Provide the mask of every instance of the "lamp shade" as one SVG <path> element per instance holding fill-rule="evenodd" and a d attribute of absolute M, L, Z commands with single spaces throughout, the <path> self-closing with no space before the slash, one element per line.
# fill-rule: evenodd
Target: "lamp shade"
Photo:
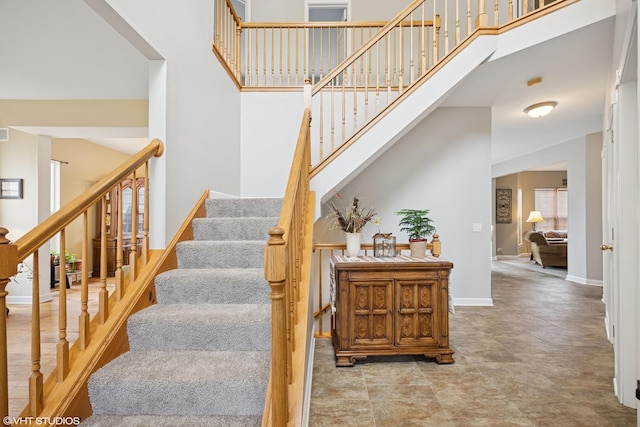
<path fill-rule="evenodd" d="M 527 218 L 526 222 L 531 223 L 545 222 L 544 221 L 544 219 L 542 217 L 540 212 L 538 211 L 531 211 L 528 218 Z"/>

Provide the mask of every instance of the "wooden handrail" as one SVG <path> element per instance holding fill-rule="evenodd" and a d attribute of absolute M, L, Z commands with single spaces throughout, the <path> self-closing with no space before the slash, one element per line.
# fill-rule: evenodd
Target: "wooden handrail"
<path fill-rule="evenodd" d="M 346 251 L 346 243 L 314 243 L 313 247 L 314 251 L 321 250 L 329 250 Z M 442 245 L 438 235 L 436 233 L 433 237 L 431 242 L 427 243 L 427 250 L 431 252 L 432 256 L 437 257 L 441 256 L 441 251 Z M 410 248 L 409 243 L 396 243 L 396 251 L 409 250 Z M 372 251 L 374 247 L 372 243 L 366 243 L 362 242 L 360 246 L 362 251 Z"/>
<path fill-rule="evenodd" d="M 101 231 L 101 258 L 100 269 L 101 287 L 99 293 L 98 312 L 91 321 L 88 309 L 88 257 L 89 235 L 88 211 L 98 203 L 102 204 L 102 212 L 106 212 L 105 205 L 107 194 L 114 191 L 122 195 L 122 181 L 132 175 L 135 183 L 137 169 L 144 167 L 147 185 L 148 181 L 148 163 L 151 158 L 162 155 L 163 143 L 156 139 L 72 201 L 21 237 L 12 244 L 6 237 L 8 229 L 0 227 L 0 308 L 5 311 L 7 294 L 5 287 L 11 277 L 17 274 L 17 265 L 33 255 L 32 294 L 32 320 L 31 357 L 32 373 L 29 379 L 29 403 L 21 416 L 40 416 L 42 412 L 50 410 L 52 401 L 46 397 L 45 390 L 54 388 L 59 384 L 69 384 L 69 377 L 76 374 L 71 372 L 73 358 L 78 354 L 86 355 L 89 348 L 104 346 L 102 342 L 92 342 L 92 336 L 96 334 L 99 325 L 107 324 L 112 306 L 123 297 L 122 289 L 111 298 L 106 287 L 107 266 L 106 257 L 106 214 L 99 217 Z M 56 344 L 56 364 L 53 375 L 44 384 L 41 369 L 41 348 L 39 307 L 40 295 L 39 252 L 56 234 L 60 234 L 60 254 L 66 254 L 66 228 L 73 220 L 82 218 L 82 258 L 85 266 L 82 270 L 80 302 L 81 308 L 78 320 L 78 338 L 72 348 L 67 338 L 68 320 L 65 263 L 61 261 L 60 285 L 58 295 L 58 340 Z M 0 417 L 8 416 L 8 405 L 9 395 L 7 374 L 8 368 L 6 317 L 1 315 L 0 326 L 0 392 Z M 146 257 L 140 258 L 136 252 L 137 242 L 135 234 L 129 261 L 131 265 L 130 283 L 135 281 L 138 264 L 144 269 L 148 261 Z M 147 203 L 149 196 L 145 190 L 144 230 L 142 251 L 146 251 L 149 212 Z M 137 205 L 134 190 L 132 231 L 136 234 L 137 216 Z M 118 232 L 118 247 L 122 248 L 122 233 Z M 75 369 L 84 369 L 84 365 L 75 365 Z M 56 417 L 59 412 L 48 413 Z M 119 230 L 123 226 L 120 219 Z"/>
<path fill-rule="evenodd" d="M 15 242 L 18 252 L 18 262 L 22 261 L 39 247 L 49 240 L 81 214 L 86 206 L 90 206 L 99 201 L 108 191 L 141 166 L 152 157 L 160 157 L 164 151 L 161 140 L 155 139 L 122 165 L 96 183 L 85 192 L 74 199 L 66 206 L 52 215 Z"/>
<path fill-rule="evenodd" d="M 272 312 L 272 343 L 271 370 L 262 426 L 275 426 L 300 425 L 302 409 L 302 389 L 304 369 L 299 360 L 305 358 L 306 327 L 299 327 L 309 317 L 305 314 L 308 309 L 309 268 L 311 253 L 311 229 L 312 225 L 309 188 L 310 151 L 309 140 L 311 113 L 307 107 L 304 112 L 283 202 L 277 226 L 269 231 L 270 237 L 265 250 L 264 275 L 271 288 Z"/>
<path fill-rule="evenodd" d="M 412 3 L 378 33 L 372 37 L 338 66 L 334 68 L 313 87 L 313 114 L 318 125 L 312 135 L 313 164 L 311 174 L 312 178 L 316 175 L 384 117 L 474 40 L 483 35 L 497 35 L 567 6 L 580 0 L 559 0 L 545 5 L 514 19 L 512 1 L 508 2 L 508 22 L 500 24 L 500 7 L 506 4 L 494 0 L 492 24 L 484 6 L 485 0 L 478 0 L 478 16 L 473 27 L 471 20 L 470 0 L 467 2 L 466 19 L 466 33 L 461 40 L 460 31 L 463 14 L 457 1 L 453 17 L 448 6 L 452 0 L 434 3 L 432 10 L 426 10 L 426 1 L 420 0 Z M 365 68 L 365 79 L 358 81 L 357 75 Z M 434 25 L 425 31 L 427 21 Z"/>
<path fill-rule="evenodd" d="M 305 79 L 310 77 L 315 84 L 317 75 L 326 82 L 339 76 L 338 66 L 355 67 L 355 62 L 363 57 L 354 58 L 355 51 L 377 43 L 372 37 L 376 37 L 378 41 L 393 28 L 400 29 L 416 28 L 417 19 L 411 20 L 406 19 L 407 11 L 427 4 L 423 1 L 415 0 L 390 21 L 282 22 L 243 22 L 233 8 L 229 0 L 216 0 L 214 38 L 212 49 L 240 90 L 268 90 L 275 88 L 282 90 L 299 89 Z M 558 0 L 551 2 L 541 0 L 537 8 L 529 9 L 525 0 L 525 10 L 520 17 L 514 17 L 514 0 L 493 0 L 492 4 L 486 5 L 487 0 L 468 0 L 465 4 L 459 0 L 442 0 L 444 6 L 439 2 L 433 6 L 433 19 L 420 19 L 421 26 L 435 28 L 433 36 L 438 39 L 422 41 L 435 45 L 428 49 L 428 62 L 435 62 L 479 28 L 496 28 L 527 19 L 541 11 L 545 14 L 555 11 L 560 3 L 569 4 L 580 0 Z M 313 30 L 329 30 L 324 37 L 329 37 L 324 52 L 313 52 Z M 390 48 L 396 50 L 393 54 L 397 59 L 417 62 L 417 58 L 410 59 L 402 49 L 401 43 L 393 43 Z M 322 61 L 328 47 L 341 51 L 334 58 L 328 57 L 326 63 L 313 63 L 316 58 Z M 335 36 L 331 38 L 331 30 L 341 32 L 341 41 Z M 473 13 L 471 6 L 473 1 L 476 7 Z M 329 71 L 333 77 L 324 77 Z M 455 7 L 448 6 L 455 1 Z M 472 19 L 472 13 L 478 14 Z M 370 33 L 365 34 L 367 27 Z M 319 89 L 316 85 L 314 93 Z"/>
<path fill-rule="evenodd" d="M 280 23 L 268 22 L 242 22 L 241 27 L 246 28 L 301 28 L 305 29 L 310 28 L 359 28 L 380 27 L 382 30 L 390 21 L 314 21 L 312 22 L 284 22 Z M 409 24 L 409 21 L 405 21 L 404 24 Z"/>
<path fill-rule="evenodd" d="M 225 0 L 226 4 L 229 9 L 230 13 L 231 13 L 234 20 L 238 26 L 242 26 L 242 22 L 240 18 L 237 14 L 230 0 Z"/>
<path fill-rule="evenodd" d="M 312 96 L 317 93 L 332 80 L 341 74 L 357 59 L 366 51 L 368 50 L 388 34 L 389 30 L 395 27 L 404 20 L 406 16 L 412 12 L 425 1 L 423 0 L 414 0 L 393 19 L 386 24 L 374 37 L 369 40 L 342 62 L 340 66 L 335 68 L 313 87 Z"/>

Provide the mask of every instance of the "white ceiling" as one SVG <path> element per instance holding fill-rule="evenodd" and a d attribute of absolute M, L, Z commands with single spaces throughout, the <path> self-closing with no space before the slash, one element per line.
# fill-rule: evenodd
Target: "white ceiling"
<path fill-rule="evenodd" d="M 0 1 L 0 95 L 0 99 L 46 99 L 148 99 L 148 60 L 99 16 L 83 1 L 20 0 L 16 1 Z M 82 138 L 131 155 L 148 143 L 148 130 L 143 128 L 93 127 L 52 127 L 32 126 L 24 127 L 19 123 L 11 123 L 17 129 L 58 138 Z"/>
<path fill-rule="evenodd" d="M 485 63 L 472 72 L 443 102 L 442 106 L 492 106 L 492 162 L 497 163 L 553 145 L 602 130 L 606 88 L 609 71 L 615 19 L 611 18 L 496 60 Z M 544 101 L 557 101 L 558 105 L 547 117 L 532 119 L 523 111 L 527 106 Z M 533 77 L 542 77 L 542 83 L 529 87 L 526 82 Z"/>
<path fill-rule="evenodd" d="M 602 130 L 602 121 L 615 20 L 611 18 L 494 61 L 489 60 L 469 75 L 444 101 L 442 106 L 490 106 L 492 110 L 492 162 L 496 163 L 533 151 Z M 0 56 L 9 66 L 0 66 L 0 99 L 148 99 L 148 60 L 103 20 L 83 1 L 20 0 L 0 2 Z M 138 144 L 146 144 L 146 134 L 128 134 L 124 129 L 112 128 L 81 129 L 73 128 L 40 128 L 31 125 L 30 130 L 60 138 L 82 137 L 98 144 L 110 146 L 124 152 L 135 152 Z M 529 118 L 523 111 L 529 104 L 555 99 L 559 104 L 549 116 L 538 119 Z M 544 80 L 540 85 L 528 87 L 526 81 L 539 76 Z M 562 168 L 563 162 L 553 166 L 543 165 L 539 167 Z"/>

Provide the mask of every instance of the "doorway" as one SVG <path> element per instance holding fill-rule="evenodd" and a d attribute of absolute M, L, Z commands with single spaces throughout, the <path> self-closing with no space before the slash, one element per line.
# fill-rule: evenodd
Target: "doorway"
<path fill-rule="evenodd" d="M 308 41 L 308 68 L 313 85 L 345 59 L 350 53 L 350 35 L 347 29 L 336 26 L 325 28 L 313 28 L 309 30 Z M 310 22 L 344 22 L 350 20 L 350 2 L 344 2 L 340 3 L 315 0 L 305 4 L 305 21 Z"/>

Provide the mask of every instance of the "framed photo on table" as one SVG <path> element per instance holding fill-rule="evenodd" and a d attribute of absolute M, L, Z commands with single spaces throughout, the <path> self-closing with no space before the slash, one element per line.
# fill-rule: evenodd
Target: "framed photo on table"
<path fill-rule="evenodd" d="M 0 179 L 0 199 L 23 199 L 23 179 Z"/>

